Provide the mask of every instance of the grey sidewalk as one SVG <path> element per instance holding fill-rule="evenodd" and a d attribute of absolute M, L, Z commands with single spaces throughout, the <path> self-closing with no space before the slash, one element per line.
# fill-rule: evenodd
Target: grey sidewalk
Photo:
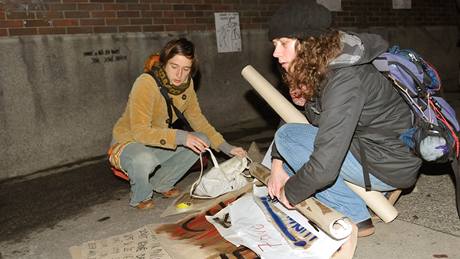
<path fill-rule="evenodd" d="M 30 178 L 23 181 L 17 180 L 0 183 L 0 258 L 47 258 L 51 259 L 70 258 L 68 247 L 92 240 L 101 239 L 132 231 L 145 225 L 155 223 L 174 222 L 184 216 L 180 215 L 168 218 L 158 217 L 173 200 L 155 197 L 156 206 L 153 210 L 139 211 L 128 206 L 129 192 L 129 183 L 117 179 L 111 175 L 105 161 L 95 161 L 80 167 L 66 170 L 60 173 L 52 174 L 38 178 Z M 425 167 L 414 191 L 402 195 L 396 206 L 400 214 L 394 222 L 388 224 L 376 223 L 376 233 L 372 236 L 358 240 L 358 248 L 354 257 L 359 259 L 370 258 L 460 258 L 460 221 L 456 213 L 453 182 L 448 173 L 448 167 Z M 224 134 L 231 143 L 248 147 L 250 142 L 256 141 L 262 149 L 267 148 L 273 134 L 273 128 L 258 122 L 248 122 L 227 129 Z M 189 174 L 178 184 L 184 191 L 198 176 L 198 171 Z"/>

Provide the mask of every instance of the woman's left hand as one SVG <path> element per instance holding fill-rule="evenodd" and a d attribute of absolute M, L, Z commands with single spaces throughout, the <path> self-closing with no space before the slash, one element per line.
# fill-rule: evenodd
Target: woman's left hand
<path fill-rule="evenodd" d="M 247 152 L 242 148 L 240 147 L 237 147 L 233 148 L 230 152 L 230 154 L 237 156 L 242 157 L 242 158 L 247 156 Z"/>

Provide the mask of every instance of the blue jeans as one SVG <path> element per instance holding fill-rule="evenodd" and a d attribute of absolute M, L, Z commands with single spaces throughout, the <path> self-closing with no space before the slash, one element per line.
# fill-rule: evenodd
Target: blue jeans
<path fill-rule="evenodd" d="M 334 184 L 328 188 L 315 194 L 316 198 L 328 206 L 340 212 L 351 219 L 353 222 L 358 223 L 370 218 L 369 212 L 364 201 L 345 184 L 344 180 L 364 187 L 363 170 L 361 165 L 351 152 L 348 152 L 340 170 L 339 174 Z M 274 140 L 279 154 L 283 157 L 284 161 L 283 167 L 290 176 L 294 174 L 307 162 L 314 149 L 314 142 L 318 129 L 312 125 L 291 123 L 284 125 L 277 130 Z M 370 174 L 372 190 L 381 191 L 388 191 L 396 189 L 384 183 Z M 267 164 L 267 154 L 264 163 Z"/>
<path fill-rule="evenodd" d="M 182 146 L 178 146 L 175 150 L 171 150 L 148 146 L 138 143 L 131 143 L 126 146 L 122 152 L 120 158 L 121 167 L 127 172 L 130 180 L 131 190 L 131 196 L 130 205 L 135 206 L 143 201 L 151 198 L 154 191 L 159 193 L 168 191 L 173 188 L 176 182 L 180 180 L 195 162 L 199 159 L 199 155 L 186 147 Z M 210 142 L 205 134 L 197 132 L 191 133 L 204 140 L 209 146 Z"/>

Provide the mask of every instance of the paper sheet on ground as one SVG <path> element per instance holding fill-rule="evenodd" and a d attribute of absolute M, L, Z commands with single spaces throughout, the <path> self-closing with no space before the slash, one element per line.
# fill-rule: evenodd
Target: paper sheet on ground
<path fill-rule="evenodd" d="M 295 210 L 288 210 L 278 203 L 277 207 L 296 221 L 299 225 L 307 230 L 317 237 L 308 249 L 294 249 L 279 232 L 272 223 L 268 221 L 265 215 L 254 199 L 254 194 L 248 193 L 228 206 L 213 216 L 206 216 L 207 220 L 214 225 L 221 235 L 230 242 L 237 246 L 243 245 L 249 248 L 263 258 L 271 259 L 272 258 L 314 258 L 316 259 L 329 258 L 346 240 L 337 241 L 331 238 L 322 231 L 318 231 L 308 223 L 307 219 Z M 254 187 L 255 195 L 261 196 L 267 193 L 266 187 Z"/>
<path fill-rule="evenodd" d="M 245 247 L 238 247 L 223 238 L 212 224 L 206 220 L 206 215 L 214 215 L 240 197 L 232 197 L 224 201 L 215 203 L 214 206 L 205 211 L 188 216 L 175 223 L 163 224 L 153 226 L 153 232 L 155 232 L 163 247 L 172 258 L 200 259 L 207 258 L 228 258 L 251 259 L 259 258 L 254 252 Z"/>
<path fill-rule="evenodd" d="M 72 246 L 69 250 L 73 259 L 86 259 L 109 258 L 140 258 L 172 259 L 161 245 L 156 235 L 151 231 L 151 227 L 147 225 L 134 231 L 111 237 L 106 239 L 90 241 L 78 246 Z"/>
<path fill-rule="evenodd" d="M 238 190 L 233 191 L 213 199 L 201 199 L 191 198 L 188 192 L 185 192 L 182 194 L 175 200 L 164 210 L 160 216 L 161 218 L 179 214 L 191 213 L 195 213 L 204 211 L 218 203 L 240 195 L 251 190 L 252 186 L 252 183 L 248 183 L 246 186 Z M 183 203 L 189 206 L 185 208 L 178 208 L 177 204 Z"/>

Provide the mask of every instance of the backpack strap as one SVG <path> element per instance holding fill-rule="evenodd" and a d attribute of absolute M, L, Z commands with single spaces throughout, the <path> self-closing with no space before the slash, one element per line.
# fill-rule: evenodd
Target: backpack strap
<path fill-rule="evenodd" d="M 366 192 L 367 191 L 371 191 L 371 186 L 369 172 L 369 165 L 367 162 L 367 158 L 365 154 L 364 147 L 360 138 L 358 136 L 359 150 L 359 154 L 361 159 L 361 163 L 363 170 L 363 175 L 365 187 Z"/>
<path fill-rule="evenodd" d="M 379 128 L 373 127 L 361 126 L 357 126 L 357 128 L 355 132 L 359 146 L 359 155 L 361 159 L 361 165 L 363 169 L 363 177 L 366 191 L 371 191 L 370 174 L 369 164 L 367 161 L 364 144 L 362 143 L 361 136 L 366 133 L 371 134 L 377 134 L 381 136 L 386 136 L 391 137 L 398 136 L 398 133 L 390 130 L 383 130 Z"/>
<path fill-rule="evenodd" d="M 175 113 L 178 118 L 182 121 L 184 125 L 184 129 L 188 131 L 193 131 L 192 127 L 190 125 L 185 117 L 182 112 L 180 112 L 178 108 L 174 105 L 171 98 L 169 97 L 168 92 L 166 88 L 162 83 L 154 74 L 151 70 L 147 73 L 152 76 L 160 89 L 160 91 L 164 98 L 166 102 L 167 106 L 168 117 L 169 117 L 168 123 L 168 127 L 172 129 L 172 111 L 173 109 Z"/>

